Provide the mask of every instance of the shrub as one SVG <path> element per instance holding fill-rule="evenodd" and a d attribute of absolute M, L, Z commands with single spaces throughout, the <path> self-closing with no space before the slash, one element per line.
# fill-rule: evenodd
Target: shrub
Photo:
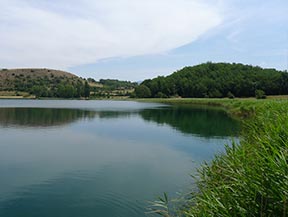
<path fill-rule="evenodd" d="M 256 99 L 266 99 L 266 96 L 264 91 L 262 90 L 257 90 L 256 89 L 255 94 Z"/>
<path fill-rule="evenodd" d="M 137 86 L 135 89 L 136 96 L 139 98 L 147 98 L 151 97 L 151 92 L 149 88 L 145 85 L 139 85 L 141 86 Z"/>
<path fill-rule="evenodd" d="M 230 91 L 227 93 L 227 97 L 230 99 L 234 99 L 235 97 Z"/>
<path fill-rule="evenodd" d="M 165 93 L 159 92 L 154 96 L 157 98 L 168 98 L 167 95 L 163 94 Z"/>

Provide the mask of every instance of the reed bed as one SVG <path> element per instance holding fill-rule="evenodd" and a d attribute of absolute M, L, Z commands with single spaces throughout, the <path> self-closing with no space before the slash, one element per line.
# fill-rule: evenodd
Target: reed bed
<path fill-rule="evenodd" d="M 180 209 L 171 211 L 169 201 L 167 195 L 163 198 L 153 204 L 152 209 L 155 213 L 164 216 L 185 216 L 189 217 L 230 216 L 258 216 L 264 217 L 269 216 L 288 217 L 288 108 L 288 100 L 274 100 L 217 100 L 211 103 L 220 105 L 226 107 L 232 114 L 240 116 L 249 114 L 250 118 L 243 120 L 243 132 L 240 144 L 234 144 L 226 147 L 225 153 L 215 156 L 214 160 L 208 164 L 207 163 L 202 166 L 195 177 L 196 187 L 185 199 L 184 204 Z M 196 102 L 192 99 L 190 103 Z"/>

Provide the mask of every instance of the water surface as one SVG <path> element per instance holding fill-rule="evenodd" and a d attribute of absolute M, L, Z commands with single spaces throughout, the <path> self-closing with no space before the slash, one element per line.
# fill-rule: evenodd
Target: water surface
<path fill-rule="evenodd" d="M 137 217 L 145 216 L 147 201 L 153 200 L 164 192 L 174 196 L 176 192 L 187 191 L 192 181 L 189 176 L 201 162 L 210 160 L 215 154 L 224 150 L 224 144 L 229 143 L 232 137 L 237 137 L 238 123 L 227 116 L 223 111 L 189 107 L 172 107 L 159 104 L 115 101 L 87 101 L 67 100 L 63 101 L 51 100 L 0 100 L 0 175 L 0 216 L 11 217 L 27 216 L 32 217 L 83 217 Z"/>

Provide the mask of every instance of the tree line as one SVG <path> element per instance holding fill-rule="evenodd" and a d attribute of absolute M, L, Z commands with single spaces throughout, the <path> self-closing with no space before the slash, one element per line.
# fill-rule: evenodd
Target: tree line
<path fill-rule="evenodd" d="M 238 97 L 254 97 L 256 93 L 260 98 L 266 95 L 279 95 L 288 94 L 288 73 L 284 71 L 278 71 L 274 69 L 264 69 L 258 66 L 244 65 L 242 64 L 216 63 L 210 62 L 191 67 L 186 67 L 166 77 L 162 76 L 152 79 L 148 79 L 142 82 L 139 86 L 135 88 L 134 96 L 141 98 L 146 98 L 151 97 L 155 98 L 176 97 L 214 98 L 229 97 L 229 98 Z"/>
<path fill-rule="evenodd" d="M 46 97 L 67 98 L 78 98 L 83 97 L 88 98 L 90 95 L 90 88 L 87 81 L 83 82 L 79 80 L 80 81 L 78 81 L 74 83 L 67 83 L 61 82 L 60 84 L 54 85 L 51 87 L 43 85 L 35 85 L 30 88 L 31 89 L 25 90 L 27 91 L 31 94 L 35 95 L 37 97 Z"/>

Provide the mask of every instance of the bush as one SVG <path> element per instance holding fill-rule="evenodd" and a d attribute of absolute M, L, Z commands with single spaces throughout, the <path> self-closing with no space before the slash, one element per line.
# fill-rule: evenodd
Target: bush
<path fill-rule="evenodd" d="M 154 96 L 157 98 L 168 98 L 167 95 L 163 94 L 165 93 L 159 92 Z"/>
<path fill-rule="evenodd" d="M 257 90 L 256 89 L 255 94 L 256 99 L 266 99 L 266 96 L 264 91 L 262 90 Z"/>
<path fill-rule="evenodd" d="M 235 97 L 230 91 L 227 93 L 227 97 L 230 99 L 234 99 Z"/>
<path fill-rule="evenodd" d="M 135 91 L 136 97 L 141 98 L 147 98 L 151 97 L 151 92 L 149 88 L 145 85 L 141 85 L 137 87 L 136 86 Z"/>

